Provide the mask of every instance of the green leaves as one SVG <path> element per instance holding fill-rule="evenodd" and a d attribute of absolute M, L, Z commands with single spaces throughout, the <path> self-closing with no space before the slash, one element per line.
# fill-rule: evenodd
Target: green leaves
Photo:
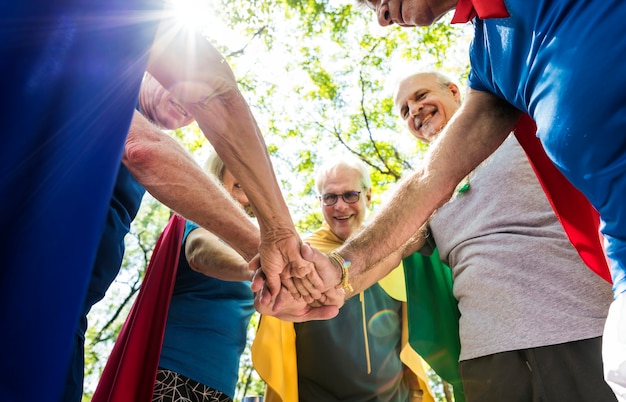
<path fill-rule="evenodd" d="M 208 23 L 204 34 L 222 53 L 231 65 L 263 133 L 279 181 L 297 229 L 304 235 L 320 226 L 322 219 L 314 184 L 314 169 L 327 158 L 340 152 L 356 154 L 370 166 L 374 185 L 374 204 L 380 204 L 385 192 L 418 162 L 426 147 L 413 139 L 395 115 L 392 98 L 396 82 L 405 75 L 425 69 L 441 69 L 461 84 L 469 71 L 466 52 L 472 28 L 465 26 L 450 26 L 448 17 L 430 27 L 403 29 L 396 26 L 384 28 L 378 26 L 372 11 L 354 6 L 353 0 L 215 0 L 209 3 L 216 14 L 210 20 L 218 20 L 220 24 Z M 127 255 L 117 284 L 104 301 L 95 308 L 88 340 L 87 372 L 93 374 L 86 382 L 87 396 L 92 391 L 111 344 L 137 289 L 155 240 L 167 220 L 169 212 L 147 196 L 147 200 L 127 239 Z M 202 166 L 209 145 L 196 125 L 172 133 L 195 155 Z M 242 384 L 236 399 L 242 396 L 245 388 L 259 392 L 259 383 L 249 382 L 249 359 L 245 356 L 242 360 Z"/>

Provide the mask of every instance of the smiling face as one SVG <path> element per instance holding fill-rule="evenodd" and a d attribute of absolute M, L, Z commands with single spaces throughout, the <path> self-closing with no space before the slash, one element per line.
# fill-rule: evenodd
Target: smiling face
<path fill-rule="evenodd" d="M 426 26 L 430 25 L 439 19 L 446 13 L 455 8 L 458 0 L 357 0 L 357 2 L 366 5 L 375 12 L 378 21 L 381 26 L 386 26 L 396 24 L 403 27 Z"/>
<path fill-rule="evenodd" d="M 329 206 L 324 205 L 321 200 L 320 203 L 325 221 L 328 223 L 333 233 L 343 240 L 347 239 L 352 233 L 362 225 L 371 201 L 371 189 L 367 190 L 363 189 L 360 172 L 358 170 L 340 165 L 328 172 L 319 189 L 321 194 L 333 193 L 334 194 L 341 194 L 351 191 L 359 191 L 361 192 L 358 202 L 351 204 L 346 203 L 339 195 L 336 204 Z"/>
<path fill-rule="evenodd" d="M 184 109 L 175 99 L 155 78 L 147 73 L 140 90 L 140 105 L 147 118 L 159 126 L 166 129 L 175 129 L 186 126 L 194 120 L 193 116 Z"/>
<path fill-rule="evenodd" d="M 411 75 L 400 82 L 394 100 L 396 109 L 399 115 L 406 124 L 410 132 L 421 141 L 428 143 L 432 141 L 448 122 L 460 106 L 460 94 L 459 89 L 454 83 L 445 83 L 436 74 L 428 73 Z"/>

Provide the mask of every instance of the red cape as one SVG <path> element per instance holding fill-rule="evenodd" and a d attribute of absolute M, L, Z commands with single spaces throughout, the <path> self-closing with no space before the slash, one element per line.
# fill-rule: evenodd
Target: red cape
<path fill-rule="evenodd" d="M 459 0 L 456 7 L 455 13 L 450 23 L 465 23 L 470 21 L 476 16 L 481 19 L 498 18 L 506 18 L 510 16 L 503 1 L 501 0 Z"/>
<path fill-rule="evenodd" d="M 536 135 L 536 125 L 528 115 L 524 115 L 517 124 L 514 132 L 518 141 L 524 149 L 544 191 L 564 229 L 568 237 L 588 267 L 611 284 L 611 278 L 602 244 L 602 239 L 599 229 L 600 222 L 598 213 L 591 205 L 584 195 L 569 182 L 549 159 L 544 150 L 539 139 Z"/>

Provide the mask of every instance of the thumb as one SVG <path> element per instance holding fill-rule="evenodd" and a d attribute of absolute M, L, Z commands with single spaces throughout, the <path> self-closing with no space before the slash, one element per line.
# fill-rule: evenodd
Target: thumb
<path fill-rule="evenodd" d="M 316 272 L 316 277 L 311 279 L 315 287 L 323 291 L 327 290 L 336 285 L 339 281 L 334 282 L 337 278 L 337 275 L 341 276 L 341 270 L 337 271 L 337 267 L 330 261 L 326 254 L 312 247 L 308 244 L 303 244 L 301 247 L 301 254 L 304 259 L 314 264 Z"/>
<path fill-rule="evenodd" d="M 317 259 L 319 262 L 319 251 L 315 250 L 311 247 L 309 243 L 303 243 L 301 247 L 301 254 L 304 259 L 308 261 L 313 262 L 314 264 Z"/>

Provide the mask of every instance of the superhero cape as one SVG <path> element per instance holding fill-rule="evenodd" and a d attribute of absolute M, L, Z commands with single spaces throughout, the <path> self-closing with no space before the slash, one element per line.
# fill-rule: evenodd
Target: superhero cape
<path fill-rule="evenodd" d="M 562 225 L 570 241 L 576 249 L 584 262 L 589 268 L 611 284 L 611 277 L 602 244 L 602 239 L 599 230 L 600 220 L 598 212 L 594 209 L 584 195 L 569 182 L 549 159 L 544 150 L 539 139 L 536 135 L 536 125 L 528 115 L 524 115 L 518 122 L 514 130 L 515 135 L 524 150 L 555 213 Z"/>
<path fill-rule="evenodd" d="M 151 402 L 170 301 L 173 291 L 185 227 L 185 220 L 178 215 L 174 214 L 157 241 L 138 295 L 120 332 L 103 372 L 92 399 L 93 402 Z"/>
<path fill-rule="evenodd" d="M 498 18 L 505 18 L 510 16 L 503 1 L 501 0 L 459 0 L 453 17 L 450 23 L 465 23 L 471 21 L 475 16 L 481 19 Z"/>
<path fill-rule="evenodd" d="M 409 344 L 430 366 L 441 378 L 453 386 L 455 402 L 461 402 L 465 401 L 463 389 L 458 367 L 460 351 L 459 326 L 460 313 L 458 309 L 458 303 L 452 292 L 453 282 L 451 269 L 441 262 L 437 249 L 429 256 L 415 253 L 403 259 L 406 279 L 409 332 Z"/>

